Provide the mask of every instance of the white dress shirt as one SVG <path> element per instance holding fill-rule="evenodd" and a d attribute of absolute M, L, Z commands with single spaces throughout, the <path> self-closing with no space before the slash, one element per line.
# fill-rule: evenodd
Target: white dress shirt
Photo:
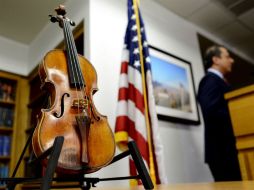
<path fill-rule="evenodd" d="M 215 69 L 211 68 L 210 68 L 206 71 L 211 72 L 215 74 L 220 77 L 220 78 L 224 80 L 223 74 L 219 71 Z"/>

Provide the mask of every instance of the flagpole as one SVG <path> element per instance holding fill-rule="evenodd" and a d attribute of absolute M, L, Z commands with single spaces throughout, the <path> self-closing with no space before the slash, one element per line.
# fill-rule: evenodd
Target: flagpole
<path fill-rule="evenodd" d="M 142 85 L 144 96 L 145 112 L 145 116 L 147 132 L 148 143 L 149 153 L 149 157 L 150 173 L 153 184 L 156 185 L 156 179 L 155 175 L 154 162 L 152 150 L 151 131 L 150 123 L 149 119 L 148 110 L 147 93 L 146 88 L 144 63 L 143 58 L 142 43 L 140 27 L 140 21 L 138 12 L 138 8 L 137 1 L 139 2 L 139 0 L 133 0 L 134 10 L 136 18 L 137 28 L 138 41 L 139 49 L 140 60 L 141 68 L 142 81 Z"/>

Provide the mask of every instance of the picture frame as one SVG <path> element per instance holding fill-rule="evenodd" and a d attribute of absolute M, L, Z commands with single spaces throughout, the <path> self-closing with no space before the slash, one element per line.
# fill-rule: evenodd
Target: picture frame
<path fill-rule="evenodd" d="M 200 119 L 199 112 L 197 104 L 196 95 L 191 64 L 190 62 L 183 59 L 153 46 L 149 45 L 150 58 L 151 62 L 151 69 L 152 71 L 154 95 L 158 119 L 163 120 L 186 124 L 193 125 L 200 125 Z"/>

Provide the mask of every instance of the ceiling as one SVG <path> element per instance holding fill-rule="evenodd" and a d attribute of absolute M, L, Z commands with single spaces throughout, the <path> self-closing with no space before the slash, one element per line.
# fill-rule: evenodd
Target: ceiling
<path fill-rule="evenodd" d="M 67 0 L 0 0 L 0 36 L 1 36 L 26 44 L 30 44 L 36 36 L 49 21 L 48 16 L 50 14 L 54 14 L 54 10 L 59 4 L 63 4 Z"/>
<path fill-rule="evenodd" d="M 153 0 L 160 4 L 178 15 L 213 34 L 228 44 L 232 46 L 232 48 L 237 49 L 241 51 L 253 60 L 254 60 L 254 0 Z"/>
<path fill-rule="evenodd" d="M 191 22 L 210 32 L 232 46 L 232 47 L 240 50 L 254 60 L 254 0 L 153 0 L 160 4 L 178 15 Z M 53 13 L 52 7 L 56 7 L 60 4 L 64 4 L 67 0 L 0 0 L 0 36 L 1 36 L 26 44 L 30 44 L 35 37 L 49 21 L 47 15 Z"/>

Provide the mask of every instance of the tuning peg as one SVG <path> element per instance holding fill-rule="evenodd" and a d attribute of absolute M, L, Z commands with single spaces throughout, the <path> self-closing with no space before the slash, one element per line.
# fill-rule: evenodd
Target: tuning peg
<path fill-rule="evenodd" d="M 71 26 L 75 26 L 75 22 L 70 20 L 70 24 Z"/>
<path fill-rule="evenodd" d="M 58 22 L 58 20 L 55 16 L 51 15 L 49 15 L 50 19 L 50 21 L 54 23 L 57 22 Z"/>

